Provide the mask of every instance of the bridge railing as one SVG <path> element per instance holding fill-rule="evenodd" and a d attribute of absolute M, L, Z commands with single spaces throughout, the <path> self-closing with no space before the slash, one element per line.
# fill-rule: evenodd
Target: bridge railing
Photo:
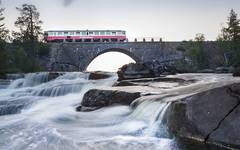
<path fill-rule="evenodd" d="M 132 37 L 128 38 L 126 42 L 161 42 L 164 40 L 160 37 L 139 37 L 131 38 Z"/>

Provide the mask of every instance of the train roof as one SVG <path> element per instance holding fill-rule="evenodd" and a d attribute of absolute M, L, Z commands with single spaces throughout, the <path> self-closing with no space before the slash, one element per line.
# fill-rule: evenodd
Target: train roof
<path fill-rule="evenodd" d="M 127 32 L 124 30 L 48 30 L 44 32 L 82 32 L 86 31 L 91 32 L 100 32 L 102 31 L 107 32 L 105 31 L 112 32 Z"/>

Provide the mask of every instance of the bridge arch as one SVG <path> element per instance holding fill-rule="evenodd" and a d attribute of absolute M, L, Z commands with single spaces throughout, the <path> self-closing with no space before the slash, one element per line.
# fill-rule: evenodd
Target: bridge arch
<path fill-rule="evenodd" d="M 105 49 L 103 50 L 98 52 L 90 59 L 89 60 L 87 64 L 84 69 L 86 71 L 88 67 L 94 59 L 103 54 L 110 52 L 117 52 L 122 53 L 130 57 L 131 58 L 137 63 L 141 62 L 141 59 L 132 52 L 131 51 L 127 49 L 117 48 L 107 48 L 109 49 Z"/>

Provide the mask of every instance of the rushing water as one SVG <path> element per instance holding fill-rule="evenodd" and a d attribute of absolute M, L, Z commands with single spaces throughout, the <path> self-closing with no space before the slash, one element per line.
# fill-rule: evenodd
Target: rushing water
<path fill-rule="evenodd" d="M 76 112 L 75 109 L 80 103 L 85 92 L 93 88 L 100 87 L 98 88 L 110 87 L 118 79 L 114 75 L 108 79 L 98 80 L 88 80 L 88 74 L 80 73 L 67 73 L 53 80 L 48 82 L 48 73 L 39 73 L 37 74 L 27 74 L 25 78 L 14 80 L 7 89 L 0 89 L 0 150 L 80 150 L 116 150 L 120 149 L 129 150 L 182 150 L 186 148 L 179 145 L 168 133 L 165 126 L 162 123 L 162 119 L 167 108 L 170 103 L 166 103 L 153 101 L 143 101 L 137 107 L 121 106 L 115 106 L 103 108 L 92 112 Z M 195 147 L 191 149 L 197 149 Z"/>

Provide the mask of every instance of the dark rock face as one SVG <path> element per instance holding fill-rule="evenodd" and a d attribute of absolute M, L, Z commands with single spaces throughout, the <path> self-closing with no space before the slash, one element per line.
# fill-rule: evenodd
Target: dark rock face
<path fill-rule="evenodd" d="M 240 117 L 239 112 L 240 108 L 239 104 L 240 104 L 239 94 L 240 84 L 234 84 L 223 87 L 217 88 L 204 92 L 193 95 L 178 101 L 173 102 L 169 107 L 166 113 L 166 123 L 172 133 L 178 136 L 198 140 L 204 142 L 223 144 L 228 147 L 228 144 L 236 146 L 240 149 L 240 128 L 239 130 L 240 122 Z"/>
<path fill-rule="evenodd" d="M 175 78 L 161 77 L 157 77 L 155 78 L 148 78 L 136 79 L 126 80 L 120 81 L 114 84 L 114 86 L 139 86 L 148 85 L 148 83 L 157 82 L 167 82 L 171 83 L 176 82 L 182 84 L 192 83 L 196 81 L 192 80 L 187 80 L 189 81 L 179 78 Z"/>
<path fill-rule="evenodd" d="M 209 69 L 205 69 L 197 71 L 199 73 L 215 73 L 215 70 Z"/>
<path fill-rule="evenodd" d="M 96 80 L 109 78 L 111 75 L 105 72 L 97 71 L 95 72 L 90 72 L 89 76 L 89 80 Z"/>
<path fill-rule="evenodd" d="M 219 67 L 215 69 L 215 73 L 232 73 L 233 72 L 233 68 L 231 67 Z"/>
<path fill-rule="evenodd" d="M 20 74 L 9 74 L 5 75 L 7 76 L 7 79 L 11 80 L 15 80 L 20 78 L 24 78 L 24 74 L 22 73 L 18 73 Z"/>
<path fill-rule="evenodd" d="M 154 73 L 147 67 L 143 64 L 138 63 L 134 64 L 136 63 L 131 63 L 126 65 L 125 65 L 119 69 L 119 71 L 117 73 L 120 81 L 121 80 L 131 79 L 142 78 L 147 78 L 154 77 Z"/>
<path fill-rule="evenodd" d="M 212 133 L 209 137 L 208 141 L 213 143 L 217 141 L 218 142 L 224 145 L 228 145 L 235 148 L 240 148 L 240 134 L 239 136 L 240 130 L 240 107 L 238 106 L 221 124 L 217 130 Z"/>
<path fill-rule="evenodd" d="M 233 72 L 233 76 L 236 77 L 240 77 L 240 67 L 236 67 Z"/>
<path fill-rule="evenodd" d="M 98 109 L 102 107 L 108 106 L 116 104 L 125 105 L 129 105 L 136 99 L 140 97 L 140 93 L 139 92 L 133 93 L 125 92 L 121 91 L 103 90 L 94 89 L 89 91 L 84 95 L 81 105 L 76 109 L 79 111 L 90 111 Z"/>
<path fill-rule="evenodd" d="M 173 75 L 179 72 L 181 73 L 182 71 L 177 70 L 177 67 L 176 69 L 175 65 L 167 63 L 159 62 L 160 61 L 156 61 L 152 62 L 146 62 L 143 64 L 149 68 L 149 69 L 153 71 L 153 72 L 156 77 L 162 75 Z"/>
<path fill-rule="evenodd" d="M 49 81 L 56 79 L 58 77 L 63 75 L 65 73 L 61 72 L 49 72 L 48 77 L 48 81 Z"/>

